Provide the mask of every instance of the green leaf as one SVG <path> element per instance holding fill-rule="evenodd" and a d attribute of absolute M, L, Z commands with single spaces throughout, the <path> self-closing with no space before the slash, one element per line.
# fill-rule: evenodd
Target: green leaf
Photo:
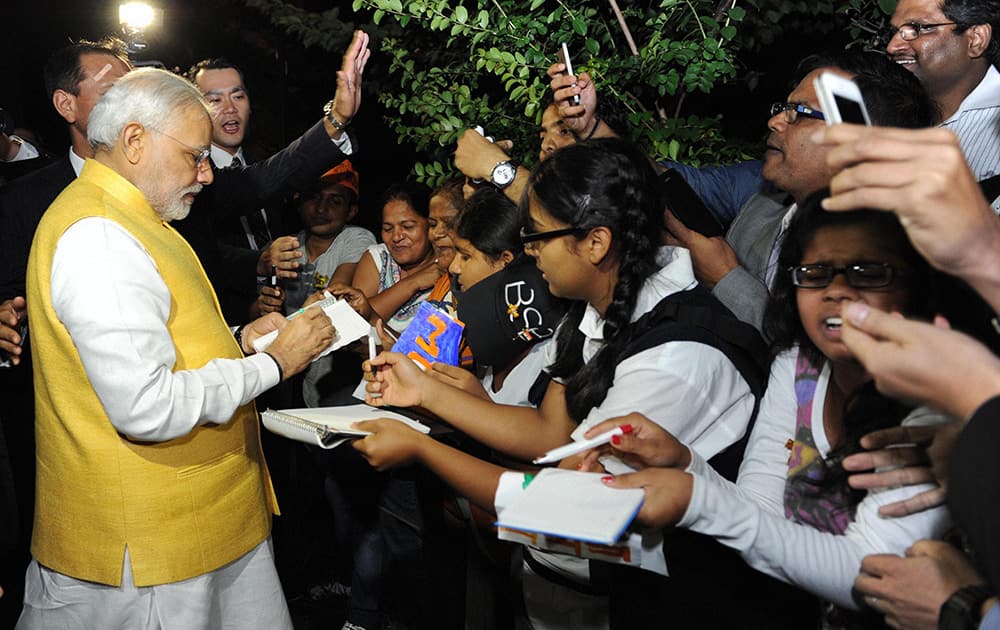
<path fill-rule="evenodd" d="M 468 12 L 466 8 L 462 5 L 458 5 L 454 11 L 454 18 L 458 23 L 463 24 L 467 23 L 468 17 Z"/>
<path fill-rule="evenodd" d="M 423 164 L 419 162 L 418 162 L 414 165 L 414 169 L 418 177 L 423 177 L 425 172 L 425 169 Z"/>
<path fill-rule="evenodd" d="M 728 10 L 729 17 L 734 21 L 738 22 L 743 21 L 746 15 L 746 11 L 743 7 L 735 6 Z"/>
<path fill-rule="evenodd" d="M 530 11 L 534 11 L 544 4 L 546 0 L 533 0 L 530 5 L 529 8 Z"/>
<path fill-rule="evenodd" d="M 668 149 L 668 155 L 672 161 L 677 161 L 680 151 L 680 144 L 677 139 L 673 139 L 669 142 Z"/>
<path fill-rule="evenodd" d="M 897 0 L 878 0 L 878 5 L 880 10 L 886 15 L 892 15 L 894 12 L 897 4 Z"/>
<path fill-rule="evenodd" d="M 587 24 L 581 17 L 577 17 L 572 20 L 572 25 L 573 29 L 578 35 L 582 36 L 586 35 L 587 31 Z"/>
<path fill-rule="evenodd" d="M 737 30 L 735 26 L 730 25 L 722 28 L 721 33 L 722 37 L 727 40 L 731 40 L 737 35 Z"/>

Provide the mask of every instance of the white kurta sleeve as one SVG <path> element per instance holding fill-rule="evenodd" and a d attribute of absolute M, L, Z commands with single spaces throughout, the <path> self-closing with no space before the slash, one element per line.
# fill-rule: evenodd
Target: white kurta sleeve
<path fill-rule="evenodd" d="M 72 225 L 60 238 L 54 256 L 51 277 L 53 308 L 76 346 L 89 380 L 117 431 L 131 438 L 144 441 L 165 441 L 185 435 L 199 424 L 228 422 L 236 409 L 279 382 L 278 370 L 271 358 L 262 354 L 240 359 L 216 359 L 197 369 L 171 372 L 177 358 L 166 325 L 170 310 L 171 296 L 153 261 L 141 244 L 115 222 L 100 218 L 87 218 Z"/>

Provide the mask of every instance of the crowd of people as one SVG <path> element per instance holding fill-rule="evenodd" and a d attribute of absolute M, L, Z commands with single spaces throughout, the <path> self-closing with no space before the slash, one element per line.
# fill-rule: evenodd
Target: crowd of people
<path fill-rule="evenodd" d="M 28 173 L 0 185 L 0 605 L 0 626 L 23 628 L 292 628 L 288 584 L 279 568 L 288 551 L 278 499 L 303 490 L 294 471 L 308 465 L 323 480 L 305 504 L 331 513 L 333 543 L 347 601 L 342 630 L 438 627 L 564 629 L 643 628 L 1000 628 L 1000 550 L 996 549 L 1000 384 L 1000 3 L 995 0 L 898 0 L 883 52 L 822 51 L 802 56 L 790 91 L 773 103 L 763 159 L 715 168 L 654 161 L 592 77 L 552 64 L 534 166 L 518 165 L 509 145 L 469 128 L 454 147 L 457 176 L 433 189 L 405 181 L 369 195 L 355 158 L 364 130 L 356 128 L 369 35 L 356 31 L 318 123 L 271 157 L 244 153 L 252 105 L 242 69 L 223 57 L 203 59 L 184 74 L 134 66 L 117 40 L 79 41 L 53 52 L 43 73 L 48 96 L 67 125 L 71 147 L 57 158 L 3 127 L 0 159 L 26 162 Z M 609 443 L 560 460 L 555 467 L 597 475 L 609 489 L 642 489 L 644 501 L 622 543 L 634 562 L 602 560 L 537 542 L 498 540 L 495 522 L 531 485 L 546 451 L 617 429 Z M 358 422 L 366 435 L 331 451 L 307 446 L 263 431 L 258 410 L 349 405 L 361 402 L 414 414 L 437 429 L 428 434 L 388 418 Z M 464 325 L 456 360 L 424 367 L 391 348 L 428 304 Z M 826 72 L 855 82 L 874 126 L 828 125 L 813 81 Z M 356 344 L 326 354 L 337 333 L 324 310 L 307 306 L 333 295 L 369 321 L 383 351 Z M 694 192 L 697 208 L 666 194 L 664 180 L 679 175 Z M 361 191 L 378 200 L 375 234 L 360 225 Z M 723 234 L 703 234 L 689 216 L 702 210 Z M 262 351 L 255 340 L 277 335 Z"/>

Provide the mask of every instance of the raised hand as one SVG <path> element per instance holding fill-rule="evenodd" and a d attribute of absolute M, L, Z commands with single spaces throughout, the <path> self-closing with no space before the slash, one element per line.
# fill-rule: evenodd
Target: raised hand
<path fill-rule="evenodd" d="M 369 43 L 369 35 L 363 31 L 359 30 L 354 32 L 353 38 L 344 55 L 341 68 L 337 73 L 337 85 L 332 113 L 339 122 L 346 125 L 354 118 L 360 107 L 362 78 L 365 66 L 370 56 Z"/>

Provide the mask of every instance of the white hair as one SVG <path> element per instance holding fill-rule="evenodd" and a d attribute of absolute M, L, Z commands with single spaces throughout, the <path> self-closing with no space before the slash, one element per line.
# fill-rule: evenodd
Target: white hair
<path fill-rule="evenodd" d="M 120 79 L 101 98 L 91 112 L 88 125 L 88 141 L 95 150 L 100 146 L 112 147 L 125 126 L 135 122 L 144 126 L 162 130 L 172 128 L 171 120 L 188 107 L 200 108 L 210 117 L 212 112 L 199 90 L 186 79 L 164 70 L 152 68 L 143 68 L 130 72 Z"/>

